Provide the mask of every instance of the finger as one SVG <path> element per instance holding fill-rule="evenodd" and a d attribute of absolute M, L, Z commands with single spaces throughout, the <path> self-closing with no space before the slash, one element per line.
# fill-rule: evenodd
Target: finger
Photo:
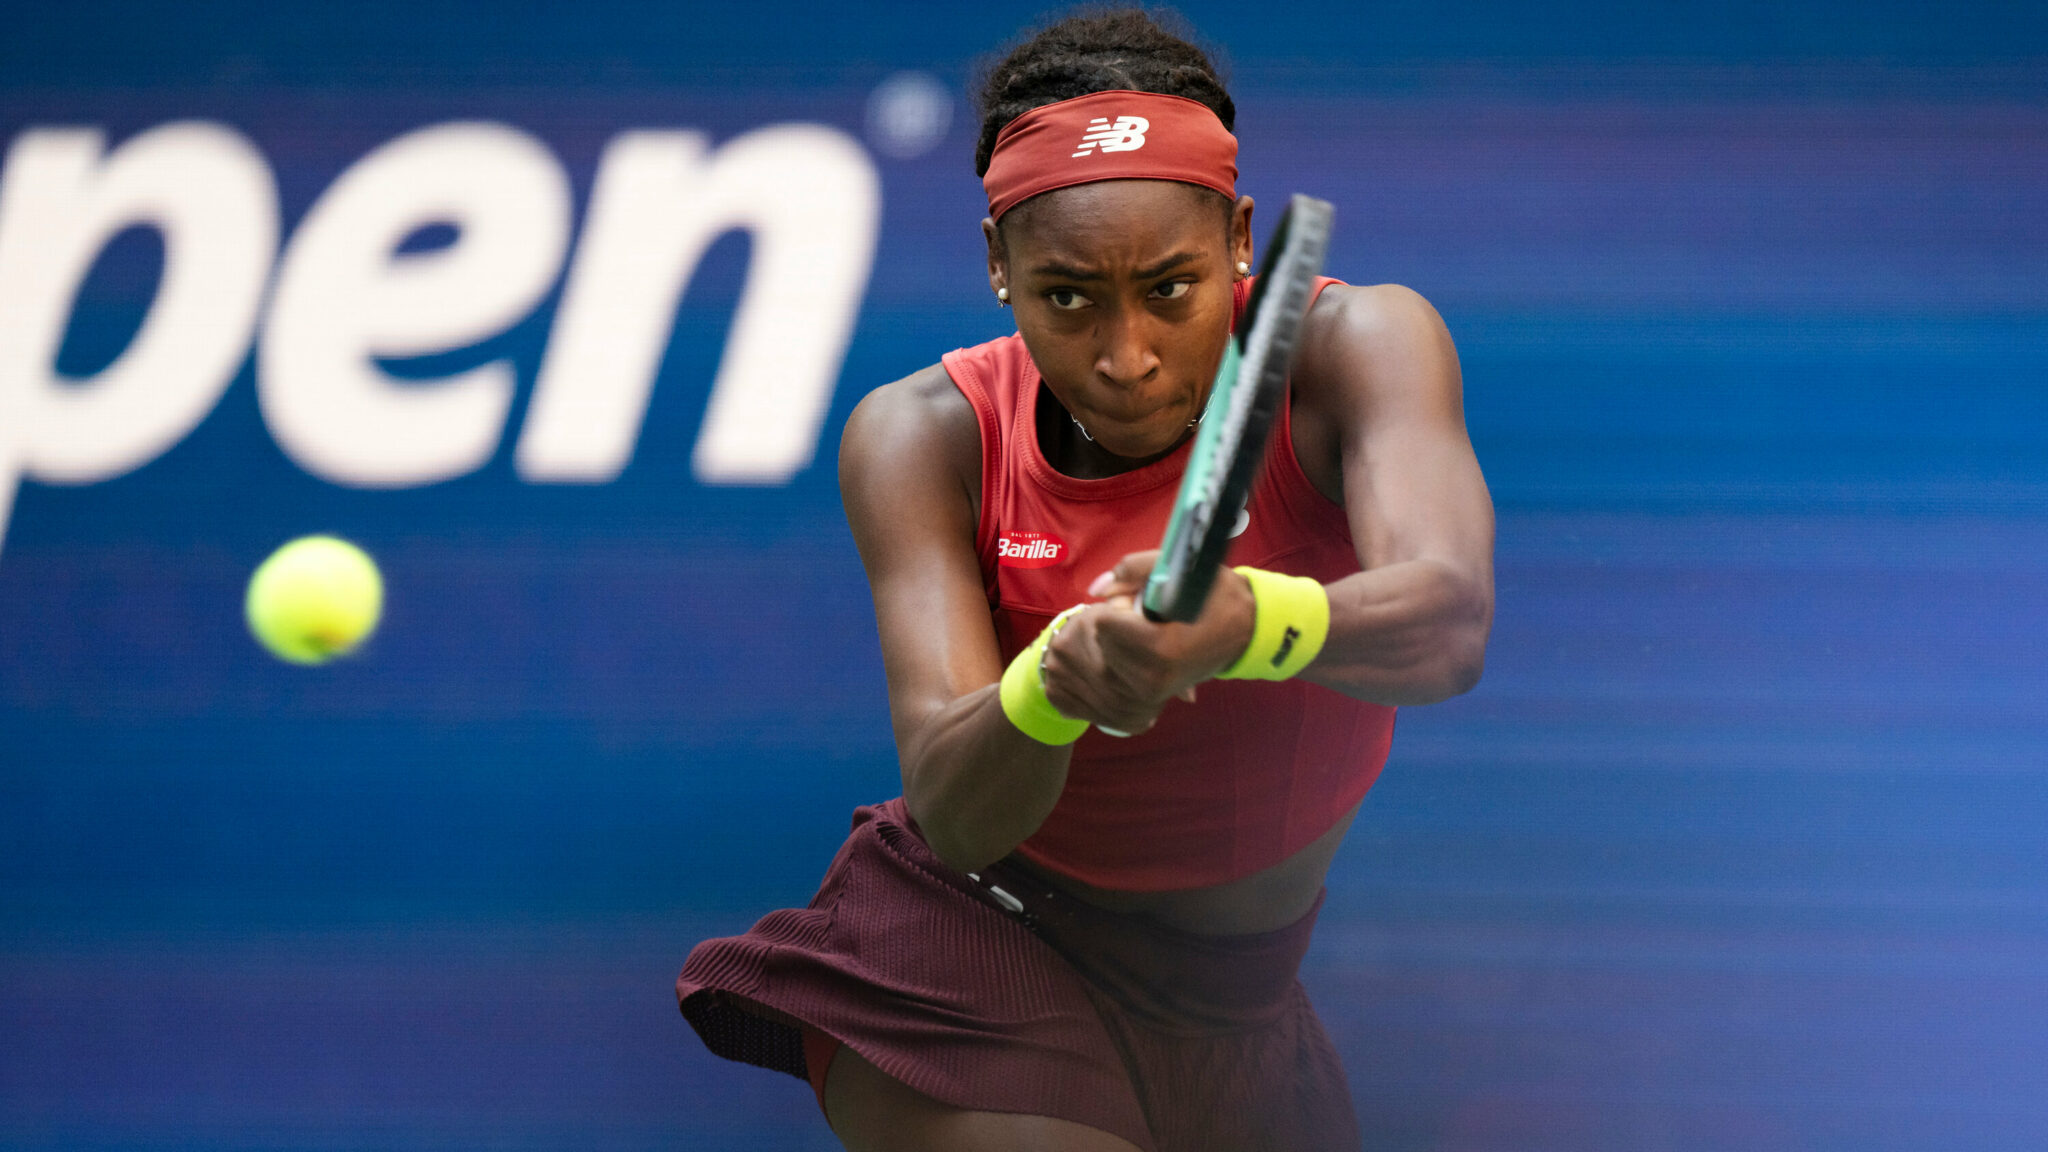
<path fill-rule="evenodd" d="M 1128 693 L 1115 680 L 1115 668 L 1106 662 L 1104 651 L 1089 617 L 1101 614 L 1101 607 L 1092 607 L 1074 615 L 1054 636 L 1048 646 L 1041 665 L 1043 686 L 1049 700 L 1060 713 L 1070 718 L 1107 722 L 1117 700 Z"/>
<path fill-rule="evenodd" d="M 1126 554 L 1118 563 L 1114 570 L 1120 578 L 1134 585 L 1141 585 L 1148 578 L 1160 555 L 1160 549 L 1154 548 Z"/>
<path fill-rule="evenodd" d="M 1042 684 L 1048 700 L 1061 715 L 1074 719 L 1096 720 L 1099 716 L 1082 677 L 1078 674 L 1074 663 L 1065 659 L 1056 651 L 1048 651 L 1042 667 Z"/>
<path fill-rule="evenodd" d="M 1112 735 L 1126 736 L 1145 733 L 1157 722 L 1156 710 L 1134 703 L 1128 693 L 1108 685 L 1092 683 L 1073 673 L 1073 669 L 1060 670 L 1049 662 L 1045 679 L 1048 698 L 1060 713 L 1071 718 L 1088 720 Z"/>
<path fill-rule="evenodd" d="M 1046 655 L 1043 682 L 1050 702 L 1064 715 L 1130 734 L 1148 731 L 1156 721 L 1163 694 L 1149 688 L 1145 676 L 1136 674 L 1113 654 L 1114 645 L 1105 645 L 1100 624 L 1116 614 L 1098 606 L 1077 615 L 1055 638 Z"/>
<path fill-rule="evenodd" d="M 1110 606 L 1106 605 L 1092 621 L 1094 647 L 1102 656 L 1105 678 L 1135 697 L 1161 702 L 1170 694 L 1165 679 L 1170 671 L 1157 648 L 1156 626 L 1144 620 L 1128 597 L 1121 597 Z"/>
<path fill-rule="evenodd" d="M 1089 593 L 1100 598 L 1121 595 L 1134 595 L 1141 591 L 1159 556 L 1159 549 L 1151 549 L 1126 555 L 1109 571 L 1097 577 L 1090 587 Z"/>

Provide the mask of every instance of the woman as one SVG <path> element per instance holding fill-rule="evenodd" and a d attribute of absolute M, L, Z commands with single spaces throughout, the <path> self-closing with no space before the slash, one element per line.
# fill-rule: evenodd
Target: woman
<path fill-rule="evenodd" d="M 1235 194 L 1234 108 L 1205 56 L 1137 11 L 1064 20 L 1014 50 L 988 77 L 977 165 L 989 194 L 988 276 L 998 302 L 1013 308 L 1019 335 L 969 349 L 867 396 L 849 420 L 840 451 L 843 500 L 872 585 L 904 782 L 903 798 L 862 810 L 810 908 L 772 913 L 745 936 L 699 945 L 678 982 L 684 1014 L 716 1053 L 810 1077 L 832 1127 L 849 1149 L 1307 1149 L 1355 1147 L 1359 1137 L 1340 1065 L 1296 979 L 1332 856 L 1387 755 L 1395 705 L 1433 702 L 1469 689 L 1479 677 L 1492 608 L 1490 503 L 1463 426 L 1456 353 L 1436 312 L 1406 288 L 1324 285 L 1312 308 L 1272 448 L 1215 591 L 1194 623 L 1152 624 L 1135 607 L 1224 344 L 1250 284 L 1253 200 Z"/>

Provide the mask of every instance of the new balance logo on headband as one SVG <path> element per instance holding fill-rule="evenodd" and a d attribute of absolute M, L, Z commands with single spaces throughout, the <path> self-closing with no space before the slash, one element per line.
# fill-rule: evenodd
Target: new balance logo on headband
<path fill-rule="evenodd" d="M 1094 118 L 1089 122 L 1088 131 L 1084 134 L 1079 150 L 1072 154 L 1073 158 L 1080 158 L 1091 154 L 1099 143 L 1103 153 L 1139 150 L 1146 142 L 1145 134 L 1150 128 L 1150 121 L 1144 117 L 1124 116 L 1116 118 L 1114 124 L 1106 117 Z"/>
<path fill-rule="evenodd" d="M 1028 198 L 1053 190 L 1098 180 L 1155 179 L 1198 185 L 1235 200 L 1237 142 L 1211 107 L 1180 96 L 1112 89 L 1030 109 L 1001 129 L 992 147 L 983 181 L 988 197 L 990 219 L 997 221 Z"/>

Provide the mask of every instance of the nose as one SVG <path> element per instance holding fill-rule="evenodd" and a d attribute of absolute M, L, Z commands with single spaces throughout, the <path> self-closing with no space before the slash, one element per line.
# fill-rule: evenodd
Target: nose
<path fill-rule="evenodd" d="M 1157 373 L 1161 365 L 1147 317 L 1142 311 L 1127 309 L 1111 309 L 1103 318 L 1095 370 L 1107 383 L 1126 388 L 1140 385 Z"/>

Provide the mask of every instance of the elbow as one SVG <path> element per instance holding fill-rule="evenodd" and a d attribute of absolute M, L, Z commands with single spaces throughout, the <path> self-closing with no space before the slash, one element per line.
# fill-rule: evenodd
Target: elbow
<path fill-rule="evenodd" d="M 1460 623 L 1438 622 L 1404 635 L 1401 643 L 1362 659 L 1334 661 L 1328 666 L 1312 666 L 1308 678 L 1352 698 L 1368 702 L 1403 707 L 1438 703 L 1473 690 L 1482 679 L 1491 614 L 1478 611 Z"/>
<path fill-rule="evenodd" d="M 1470 691 L 1477 685 L 1484 671 L 1483 646 L 1470 652 L 1438 653 L 1415 661 L 1397 670 L 1381 669 L 1347 669 L 1340 673 L 1315 676 L 1314 681 L 1357 700 L 1399 707 L 1435 704 Z"/>
<path fill-rule="evenodd" d="M 1403 707 L 1435 704 L 1471 691 L 1478 683 L 1483 673 L 1483 653 L 1472 656 L 1447 656 L 1417 668 L 1391 691 L 1353 693 L 1361 698 Z"/>
<path fill-rule="evenodd" d="M 1470 692 L 1479 684 L 1484 674 L 1486 648 L 1490 627 L 1490 603 L 1474 604 L 1474 609 L 1461 624 L 1450 631 L 1439 647 L 1439 656 L 1432 686 L 1435 696 L 1426 702 L 1434 703 Z"/>
<path fill-rule="evenodd" d="M 1437 697 L 1438 701 L 1467 693 L 1474 689 L 1483 677 L 1485 660 L 1484 653 L 1484 638 L 1477 643 L 1463 646 L 1464 650 L 1448 658 L 1439 680 L 1440 693 Z"/>
<path fill-rule="evenodd" d="M 1433 704 L 1470 692 L 1482 680 L 1492 615 L 1491 587 L 1466 584 L 1458 588 L 1418 653 L 1402 704 Z"/>
<path fill-rule="evenodd" d="M 1472 691 L 1483 677 L 1486 653 L 1493 613 L 1493 596 L 1490 578 L 1482 582 L 1467 583 L 1440 643 L 1439 701 Z"/>
<path fill-rule="evenodd" d="M 1440 634 L 1426 652 L 1410 665 L 1410 671 L 1396 691 L 1397 698 L 1385 702 L 1405 706 L 1435 704 L 1469 692 L 1479 684 L 1484 672 L 1488 629 L 1485 621 L 1476 621 Z"/>
<path fill-rule="evenodd" d="M 930 798 L 920 794 L 918 789 L 907 785 L 905 792 L 905 804 L 916 826 L 916 830 L 935 856 L 948 867 L 963 873 L 977 872 L 1001 857 L 1002 853 L 989 854 L 985 845 L 976 845 L 971 837 L 958 836 L 960 821 L 949 817 L 942 807 L 933 805 Z"/>
<path fill-rule="evenodd" d="M 940 862 L 953 870 L 963 873 L 976 873 L 999 858 L 977 850 L 973 846 L 946 835 L 944 825 L 935 828 L 920 821 L 919 828 L 927 845 Z"/>

